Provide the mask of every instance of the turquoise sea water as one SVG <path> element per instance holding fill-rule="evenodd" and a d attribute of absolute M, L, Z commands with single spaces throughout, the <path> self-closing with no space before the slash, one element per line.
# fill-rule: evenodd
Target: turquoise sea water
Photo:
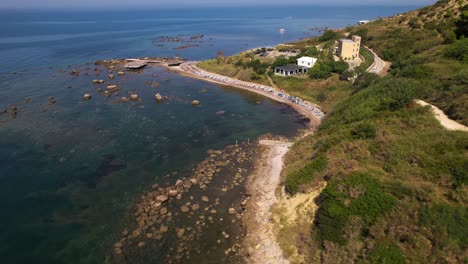
<path fill-rule="evenodd" d="M 0 115 L 0 258 L 3 263 L 97 263 L 110 262 L 139 263 L 162 263 L 163 256 L 170 254 L 170 242 L 153 242 L 159 245 L 128 254 L 132 259 L 114 259 L 112 255 L 113 245 L 120 237 L 121 230 L 133 221 L 134 205 L 143 193 L 150 190 L 152 184 L 172 184 L 178 179 L 189 175 L 192 168 L 207 157 L 207 149 L 222 149 L 228 145 L 253 140 L 266 133 L 291 137 L 306 125 L 296 113 L 285 106 L 253 94 L 180 76 L 157 67 L 116 77 L 112 82 L 122 87 L 120 97 L 135 91 L 144 100 L 121 105 L 97 92 L 98 86 L 92 84 L 92 79 L 106 79 L 107 70 L 93 64 L 98 59 L 178 55 L 191 59 L 213 58 L 218 50 L 230 54 L 254 47 L 275 44 L 317 34 L 309 29 L 319 26 L 344 27 L 362 19 L 369 19 L 413 9 L 408 7 L 333 8 L 324 7 L 258 8 L 92 12 L 34 12 L 0 11 L 0 56 L 3 66 L 0 70 L 0 108 L 9 111 Z M 215 235 L 205 235 L 201 248 L 213 249 L 212 253 L 196 257 L 198 263 L 215 263 L 218 259 L 230 263 L 238 260 L 223 254 L 225 248 L 217 245 Z M 159 41 L 161 36 L 186 38 L 200 34 L 204 35 L 195 48 L 175 49 L 187 43 Z M 170 97 L 169 102 L 157 104 L 154 99 L 155 92 Z M 225 208 L 241 198 L 231 194 L 225 201 Z M 230 230 L 230 223 L 225 223 L 212 230 Z M 193 107 L 190 102 L 195 99 L 202 101 L 202 107 Z M 86 102 L 81 99 L 84 93 L 91 93 L 92 99 Z M 50 95 L 56 100 L 56 104 L 48 105 Z M 286 28 L 286 34 L 279 34 L 279 28 Z M 152 82 L 160 83 L 160 87 L 151 87 Z M 70 75 L 71 70 L 78 70 L 78 75 Z"/>

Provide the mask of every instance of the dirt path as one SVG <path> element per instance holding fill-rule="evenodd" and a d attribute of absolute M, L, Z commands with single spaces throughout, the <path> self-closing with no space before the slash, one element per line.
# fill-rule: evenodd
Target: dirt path
<path fill-rule="evenodd" d="M 426 102 L 421 100 L 415 100 L 416 103 L 422 106 L 430 106 L 435 118 L 436 118 L 445 129 L 453 131 L 455 130 L 464 131 L 468 132 L 468 127 L 456 122 L 456 121 L 450 119 L 442 110 L 437 107 Z"/>
<path fill-rule="evenodd" d="M 283 157 L 288 151 L 291 142 L 273 141 L 260 141 L 261 145 L 267 146 L 268 150 L 264 153 L 257 170 L 250 178 L 247 187 L 248 193 L 251 198 L 247 205 L 244 220 L 247 230 L 247 234 L 245 238 L 245 246 L 247 263 L 263 264 L 272 263 L 278 264 L 289 263 L 287 259 L 284 258 L 282 250 L 278 244 L 270 210 L 277 202 L 276 190 L 280 183 L 280 177 L 283 166 Z"/>

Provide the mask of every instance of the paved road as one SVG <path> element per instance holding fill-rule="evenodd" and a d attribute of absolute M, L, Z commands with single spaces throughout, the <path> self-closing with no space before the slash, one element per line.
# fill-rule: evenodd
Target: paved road
<path fill-rule="evenodd" d="M 379 75 L 384 75 L 387 73 L 388 69 L 388 67 L 387 67 L 390 63 L 385 61 L 378 56 L 374 51 L 369 48 L 365 46 L 362 46 L 372 54 L 374 58 L 374 63 L 365 71 L 375 73 Z"/>

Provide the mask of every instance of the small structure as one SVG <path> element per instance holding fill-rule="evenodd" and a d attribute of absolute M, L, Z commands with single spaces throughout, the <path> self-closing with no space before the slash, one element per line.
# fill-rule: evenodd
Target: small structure
<path fill-rule="evenodd" d="M 137 60 L 126 60 L 130 62 L 124 65 L 126 66 L 123 66 L 127 69 L 139 69 L 145 67 L 147 65 L 147 61 L 145 60 L 141 60 L 135 59 Z M 119 75 L 121 75 L 120 73 Z"/>
<path fill-rule="evenodd" d="M 309 68 L 292 64 L 288 64 L 290 65 L 283 66 L 279 66 L 275 68 L 275 74 L 278 75 L 285 76 L 289 76 L 303 74 L 307 73 Z"/>
<path fill-rule="evenodd" d="M 297 64 L 298 66 L 302 66 L 308 68 L 312 68 L 317 61 L 317 59 L 316 58 L 308 57 L 302 57 L 298 59 L 297 60 Z"/>
<path fill-rule="evenodd" d="M 179 66 L 184 62 L 180 60 L 171 60 L 167 62 L 168 66 L 172 67 Z"/>
<path fill-rule="evenodd" d="M 353 60 L 359 57 L 360 46 L 361 42 L 361 37 L 353 34 L 352 39 L 342 39 L 338 40 L 337 53 L 338 56 L 343 60 Z"/>
<path fill-rule="evenodd" d="M 359 23 L 357 24 L 361 25 L 370 23 L 370 21 L 368 20 L 361 20 L 357 22 Z"/>

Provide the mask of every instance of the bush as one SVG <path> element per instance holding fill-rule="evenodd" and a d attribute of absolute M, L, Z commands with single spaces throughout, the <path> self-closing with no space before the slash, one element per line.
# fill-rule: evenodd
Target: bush
<path fill-rule="evenodd" d="M 331 180 L 320 196 L 320 206 L 317 212 L 316 219 L 316 224 L 318 228 L 321 241 L 327 240 L 333 242 L 338 243 L 343 245 L 347 242 L 343 236 L 343 229 L 347 222 L 350 216 L 359 216 L 363 222 L 363 228 L 366 228 L 375 222 L 378 218 L 391 210 L 396 203 L 396 198 L 385 192 L 378 181 L 366 175 L 359 174 L 355 174 L 341 180 Z"/>
<path fill-rule="evenodd" d="M 368 87 L 376 81 L 379 77 L 378 75 L 374 73 L 364 72 L 357 77 L 353 84 L 354 88 L 354 92 L 358 92 Z"/>
<path fill-rule="evenodd" d="M 451 31 L 445 35 L 444 38 L 444 43 L 447 44 L 452 44 L 456 42 L 457 38 L 456 34 L 454 33 L 456 32 Z"/>
<path fill-rule="evenodd" d="M 271 66 L 272 69 L 273 67 L 273 69 L 277 67 L 287 65 L 288 63 L 288 59 L 286 57 L 282 56 L 281 56 L 277 58 L 276 59 Z"/>
<path fill-rule="evenodd" d="M 426 88 L 418 82 L 406 79 L 383 78 L 385 79 L 380 79 L 367 88 L 355 94 L 348 99 L 338 104 L 334 109 L 334 110 L 322 124 L 320 129 L 325 129 L 331 126 L 335 126 L 338 124 L 348 124 L 368 119 L 374 116 L 380 111 L 395 111 L 405 106 L 417 97 L 421 97 L 425 94 Z"/>
<path fill-rule="evenodd" d="M 399 248 L 394 245 L 390 245 L 378 244 L 374 248 L 369 255 L 368 261 L 369 263 L 392 264 L 405 264 L 406 262 Z"/>
<path fill-rule="evenodd" d="M 368 139 L 375 138 L 376 136 L 376 130 L 375 126 L 369 123 L 365 122 L 363 123 L 359 123 L 351 130 L 351 134 L 353 138 L 360 139 Z"/>
<path fill-rule="evenodd" d="M 403 69 L 400 74 L 403 77 L 419 79 L 425 79 L 430 78 L 433 74 L 433 69 L 425 65 L 412 65 L 414 66 L 409 66 Z"/>
<path fill-rule="evenodd" d="M 340 38 L 342 36 L 339 33 L 332 30 L 326 30 L 323 35 L 319 37 L 319 41 L 323 42 Z"/>
<path fill-rule="evenodd" d="M 326 101 L 327 97 L 324 92 L 320 92 L 317 96 L 317 98 L 316 98 L 318 102 L 322 103 L 322 102 Z"/>
<path fill-rule="evenodd" d="M 448 243 L 447 239 L 449 238 L 453 239 L 462 247 L 466 246 L 468 242 L 468 230 L 465 225 L 468 221 L 468 217 L 467 208 L 460 206 L 454 206 L 447 204 L 440 204 L 430 207 L 422 207 L 420 211 L 420 216 L 419 220 L 421 224 L 433 230 L 435 239 L 440 242 L 446 245 Z"/>
<path fill-rule="evenodd" d="M 347 70 L 348 70 L 349 66 L 346 62 L 342 61 L 330 61 L 328 64 L 331 66 L 332 70 L 332 72 L 336 73 L 341 74 Z"/>
<path fill-rule="evenodd" d="M 468 38 L 463 38 L 459 40 L 458 40 L 454 43 L 450 45 L 445 48 L 444 55 L 448 58 L 455 59 L 465 63 L 468 63 Z"/>
<path fill-rule="evenodd" d="M 313 179 L 315 173 L 322 172 L 326 167 L 327 163 L 327 159 L 324 157 L 317 157 L 311 162 L 303 168 L 296 172 L 288 174 L 286 178 L 286 189 L 289 193 L 293 194 L 297 192 L 300 186 L 311 182 Z"/>
<path fill-rule="evenodd" d="M 306 56 L 315 57 L 319 55 L 319 52 L 316 47 L 312 47 L 308 49 L 301 55 Z"/>
<path fill-rule="evenodd" d="M 329 77 L 333 69 L 329 64 L 322 62 L 317 62 L 309 71 L 309 77 L 312 79 L 325 79 Z"/>
<path fill-rule="evenodd" d="M 462 11 L 459 20 L 455 22 L 456 28 L 455 32 L 457 36 L 459 38 L 463 37 L 463 36 L 468 38 L 468 5 L 465 5 L 462 9 Z"/>

